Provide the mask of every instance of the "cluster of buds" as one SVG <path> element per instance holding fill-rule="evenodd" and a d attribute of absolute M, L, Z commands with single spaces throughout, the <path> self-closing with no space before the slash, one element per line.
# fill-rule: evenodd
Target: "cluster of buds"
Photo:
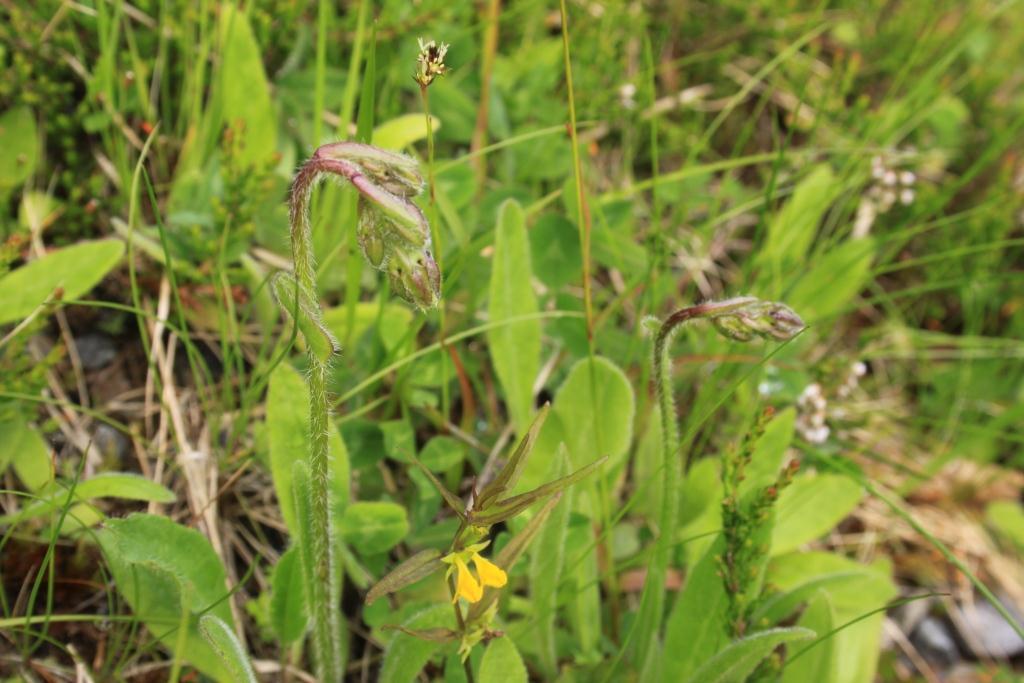
<path fill-rule="evenodd" d="M 905 206 L 912 204 L 916 196 L 915 188 L 917 181 L 917 175 L 909 169 L 900 169 L 893 162 L 888 162 L 880 156 L 874 156 L 871 162 L 871 182 L 858 207 L 854 225 L 853 235 L 858 238 L 866 236 L 878 215 L 887 213 L 898 203 Z"/>
<path fill-rule="evenodd" d="M 751 298 L 739 298 L 724 303 L 740 302 L 744 304 L 725 310 L 721 313 L 710 316 L 711 321 L 720 334 L 735 341 L 748 342 L 756 336 L 777 341 L 788 341 L 805 328 L 803 320 L 790 308 L 783 303 L 762 301 Z"/>
<path fill-rule="evenodd" d="M 416 161 L 406 156 L 369 145 L 351 142 L 340 142 L 321 146 L 296 177 L 295 192 L 307 192 L 317 178 L 326 173 L 347 179 L 359 193 L 357 237 L 367 261 L 375 268 L 386 273 L 393 291 L 400 297 L 422 309 L 434 308 L 440 296 L 440 271 L 431 253 L 430 229 L 426 217 L 411 199 L 422 191 L 424 184 Z"/>
<path fill-rule="evenodd" d="M 418 41 L 420 51 L 417 57 L 417 68 L 413 78 L 422 88 L 428 87 L 437 77 L 445 75 L 448 70 L 444 62 L 445 57 L 449 48 L 448 44 L 443 43 L 439 45 L 433 40 L 424 41 L 421 37 Z"/>

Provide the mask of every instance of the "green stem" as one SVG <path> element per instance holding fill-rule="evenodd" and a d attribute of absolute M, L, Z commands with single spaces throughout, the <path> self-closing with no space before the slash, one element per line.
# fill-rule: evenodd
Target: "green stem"
<path fill-rule="evenodd" d="M 652 562 L 648 570 L 636 625 L 640 629 L 636 653 L 636 665 L 643 671 L 652 646 L 657 639 L 664 610 L 666 577 L 677 524 L 681 481 L 679 464 L 675 460 L 680 447 L 679 434 L 671 376 L 672 363 L 669 354 L 670 343 L 676 331 L 691 320 L 723 314 L 749 305 L 754 299 L 743 297 L 720 302 L 710 302 L 682 309 L 669 316 L 660 327 L 655 338 L 653 361 L 656 394 L 661 416 L 663 483 L 663 494 L 659 522 L 659 533 Z M 686 455 L 684 471 L 688 471 L 691 464 L 691 453 Z"/>
<path fill-rule="evenodd" d="M 322 359 L 314 350 L 314 344 L 307 343 L 309 359 L 308 383 L 310 402 L 310 441 L 309 460 L 311 498 L 310 503 L 313 519 L 311 549 L 314 566 L 306 568 L 306 576 L 314 576 L 313 585 L 308 586 L 318 680 L 323 681 L 341 680 L 341 632 L 338 614 L 340 608 L 339 583 L 335 576 L 336 571 L 334 542 L 330 524 L 329 421 L 330 402 L 327 391 L 327 376 L 331 354 Z M 298 297 L 300 290 L 312 295 L 317 289 L 308 208 L 312 188 L 322 170 L 314 163 L 308 163 L 297 175 L 293 184 L 291 200 L 291 238 Z M 296 318 L 304 314 L 296 305 Z"/>

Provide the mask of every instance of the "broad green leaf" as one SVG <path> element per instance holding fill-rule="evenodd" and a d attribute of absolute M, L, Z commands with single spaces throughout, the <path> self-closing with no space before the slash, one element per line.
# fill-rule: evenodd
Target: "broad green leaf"
<path fill-rule="evenodd" d="M 794 408 L 788 408 L 775 416 L 767 425 L 764 432 L 755 444 L 751 460 L 747 468 L 739 489 L 741 496 L 750 491 L 759 490 L 774 483 L 778 475 L 785 453 L 793 438 L 796 414 Z"/>
<path fill-rule="evenodd" d="M 0 324 L 18 321 L 28 316 L 60 288 L 62 300 L 67 301 L 77 299 L 90 290 L 118 263 L 124 252 L 124 243 L 115 239 L 86 241 L 48 253 L 44 256 L 14 270 L 0 279 Z"/>
<path fill-rule="evenodd" d="M 388 551 L 400 542 L 408 532 L 409 525 L 405 508 L 398 504 L 383 502 L 358 502 L 350 504 L 346 509 L 340 521 L 340 531 L 346 544 L 356 549 L 364 556 Z"/>
<path fill-rule="evenodd" d="M 383 437 L 385 455 L 400 462 L 411 462 L 416 453 L 415 438 L 411 423 L 406 418 L 401 418 L 377 423 Z"/>
<path fill-rule="evenodd" d="M 784 591 L 776 592 L 758 605 L 751 619 L 751 623 L 761 623 L 763 619 L 770 625 L 774 625 L 786 619 L 818 592 L 843 589 L 843 584 L 871 581 L 876 576 L 876 572 L 867 566 L 860 566 L 850 569 L 825 573 L 808 578 L 805 582 L 797 584 Z"/>
<path fill-rule="evenodd" d="M 634 390 L 626 375 L 610 359 L 599 357 L 581 360 L 573 366 L 557 393 L 553 410 L 560 419 L 573 468 L 579 468 L 607 454 L 610 459 L 607 468 L 614 469 L 626 454 L 632 438 L 632 430 L 635 408 Z"/>
<path fill-rule="evenodd" d="M 248 164 L 261 164 L 269 161 L 277 149 L 277 121 L 262 60 L 262 51 L 256 40 L 246 14 L 236 8 L 235 3 L 222 3 L 220 7 L 219 33 L 221 42 L 220 69 L 216 84 L 217 100 L 224 124 L 233 125 L 239 121 L 245 126 L 242 132 L 244 143 L 241 152 L 241 162 Z"/>
<path fill-rule="evenodd" d="M 271 581 L 270 622 L 275 634 L 280 642 L 285 645 L 293 643 L 303 636 L 308 624 L 308 618 L 304 603 L 304 592 L 300 552 L 296 545 L 286 551 L 275 565 Z"/>
<path fill-rule="evenodd" d="M 526 683 L 528 679 L 526 668 L 519 653 L 510 637 L 504 636 L 493 640 L 489 643 L 484 653 L 480 666 L 478 680 L 482 683 Z"/>
<path fill-rule="evenodd" d="M 783 672 L 782 683 L 804 683 L 810 681 L 817 683 L 831 683 L 836 680 L 835 672 L 836 664 L 835 637 L 830 637 L 791 663 L 787 663 Z M 830 633 L 836 625 L 832 606 L 828 594 L 820 590 L 810 602 L 796 624 L 815 632 L 820 637 Z"/>
<path fill-rule="evenodd" d="M 388 302 L 382 306 L 377 302 L 359 302 L 355 304 L 351 330 L 348 329 L 349 320 L 347 307 L 341 306 L 327 309 L 323 314 L 324 321 L 330 331 L 340 340 L 350 339 L 357 340 L 368 331 L 372 331 L 381 341 L 385 349 L 389 352 L 395 351 L 401 342 L 406 339 L 413 320 L 413 313 L 408 307 L 395 303 Z"/>
<path fill-rule="evenodd" d="M 0 156 L 0 195 L 4 195 L 7 190 L 20 186 L 33 172 L 37 164 L 39 144 L 35 119 L 31 110 L 26 107 L 17 107 L 0 114 L 0 149 L 4 150 Z"/>
<path fill-rule="evenodd" d="M 11 464 L 23 485 L 30 491 L 37 491 L 53 479 L 53 468 L 50 457 L 50 450 L 42 436 L 23 419 L 16 417 L 8 420 L 0 421 L 0 474 L 7 464 Z"/>
<path fill-rule="evenodd" d="M 434 472 L 446 472 L 459 464 L 465 459 L 466 449 L 464 443 L 448 436 L 441 435 L 433 437 L 426 443 L 419 454 L 419 458 L 423 465 Z"/>
<path fill-rule="evenodd" d="M 163 516 L 134 514 L 126 518 L 110 520 L 97 534 L 98 541 L 120 592 L 153 635 L 172 651 L 178 646 L 180 637 L 177 630 L 182 620 L 182 607 L 188 610 L 183 652 L 188 662 L 204 673 L 219 680 L 231 680 L 219 657 L 201 636 L 198 627 L 199 617 L 204 614 L 216 616 L 229 625 L 233 624 L 224 569 L 206 537 L 197 531 L 177 524 Z"/>
<path fill-rule="evenodd" d="M 776 520 L 771 542 L 772 555 L 780 555 L 795 549 L 825 534 L 852 512 L 862 497 L 862 488 L 846 476 L 831 474 L 804 474 L 797 477 L 780 495 L 776 508 Z"/>
<path fill-rule="evenodd" d="M 557 612 L 557 589 L 563 569 L 568 526 L 572 507 L 573 490 L 571 486 L 563 494 L 562 498 L 556 505 L 540 532 L 530 556 L 529 578 L 530 596 L 536 615 L 537 625 L 535 629 L 538 642 L 538 654 L 545 677 L 551 681 L 556 677 L 558 656 L 555 627 Z M 568 474 L 570 467 L 568 456 L 563 445 L 551 466 L 548 478 L 558 478 Z"/>
<path fill-rule="evenodd" d="M 402 151 L 412 144 L 426 138 L 427 134 L 426 117 L 422 114 L 405 114 L 392 119 L 379 125 L 373 130 L 372 139 L 373 145 L 387 149 L 398 151 Z M 435 116 L 431 116 L 433 132 L 436 136 L 441 126 L 441 121 Z"/>
<path fill-rule="evenodd" d="M 819 583 L 820 589 L 827 593 L 832 604 L 835 624 L 845 624 L 867 613 L 885 606 L 897 593 L 890 577 L 891 570 L 884 564 L 864 565 L 836 554 L 821 552 L 793 553 L 773 558 L 770 562 L 766 581 L 781 591 L 794 591 L 813 582 L 818 577 L 862 572 L 862 578 Z M 874 680 L 879 652 L 878 648 L 884 614 L 878 613 L 849 626 L 832 636 L 837 659 L 835 683 L 869 683 Z"/>
<path fill-rule="evenodd" d="M 537 313 L 538 305 L 531 283 L 532 277 L 529 238 L 526 230 L 525 215 L 520 205 L 513 200 L 507 200 L 499 208 L 489 289 L 488 315 L 492 323 Z M 487 330 L 487 338 L 494 367 L 503 388 L 507 406 L 517 433 L 524 434 L 528 428 L 533 414 L 533 385 L 539 371 L 541 343 L 540 319 L 531 319 Z"/>
<path fill-rule="evenodd" d="M 700 664 L 712 658 L 728 641 L 728 599 L 719 574 L 718 556 L 724 551 L 724 539 L 719 537 L 692 570 L 670 613 L 667 624 L 662 662 L 662 678 L 667 681 L 682 681 L 691 676 Z"/>
<path fill-rule="evenodd" d="M 771 222 L 763 249 L 759 258 L 770 264 L 769 271 L 782 276 L 787 274 L 783 268 L 788 264 L 803 265 L 809 249 L 817 232 L 819 223 L 825 212 L 842 188 L 828 164 L 821 164 L 810 171 L 797 185 L 791 197 Z"/>
<path fill-rule="evenodd" d="M 825 254 L 800 278 L 786 297 L 786 301 L 811 324 L 831 318 L 850 306 L 870 278 L 871 265 L 875 252 L 875 243 L 870 237 L 847 242 Z"/>
<path fill-rule="evenodd" d="M 561 215 L 548 213 L 540 216 L 530 231 L 531 260 L 534 272 L 540 280 L 549 287 L 556 289 L 580 279 L 581 265 L 579 239 L 579 232 L 574 224 Z"/>
<path fill-rule="evenodd" d="M 412 683 L 423 668 L 437 650 L 441 647 L 441 643 L 416 638 L 402 631 L 392 639 L 385 650 L 379 679 L 380 683 Z M 453 628 L 455 624 L 451 604 L 438 604 L 427 608 L 409 617 L 401 626 L 407 629 Z"/>
<path fill-rule="evenodd" d="M 424 578 L 444 566 L 440 561 L 441 552 L 435 549 L 426 549 L 417 553 L 398 565 L 373 586 L 366 595 L 365 601 L 368 606 L 384 595 L 395 592 Z"/>
<path fill-rule="evenodd" d="M 815 632 L 803 627 L 771 629 L 756 633 L 732 643 L 710 660 L 704 662 L 689 678 L 690 683 L 742 683 L 755 668 L 779 646 L 786 643 L 809 639 L 815 637 Z"/>
<path fill-rule="evenodd" d="M 199 618 L 199 630 L 208 643 L 220 657 L 231 678 L 234 683 L 256 683 L 257 680 L 246 652 L 236 635 L 226 623 L 215 615 L 207 614 Z"/>
<path fill-rule="evenodd" d="M 292 465 L 297 460 L 307 460 L 309 451 L 309 397 L 308 388 L 300 374 L 287 363 L 280 363 L 271 374 L 266 404 L 270 463 L 272 477 L 282 515 L 291 534 L 296 535 L 296 521 L 292 491 Z M 333 503 L 336 510 L 343 508 L 347 503 L 349 494 L 349 462 L 346 448 L 339 432 L 332 427 L 329 434 L 330 460 L 333 485 L 332 489 Z"/>

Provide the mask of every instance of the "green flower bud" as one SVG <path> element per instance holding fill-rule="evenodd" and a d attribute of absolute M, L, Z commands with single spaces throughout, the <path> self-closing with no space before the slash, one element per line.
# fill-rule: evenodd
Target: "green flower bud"
<path fill-rule="evenodd" d="M 719 332 L 728 338 L 743 342 L 748 341 L 754 336 L 781 341 L 789 341 L 805 328 L 804 321 L 790 308 L 783 303 L 753 300 L 739 306 L 733 307 L 720 314 L 711 316 L 711 321 Z"/>
<path fill-rule="evenodd" d="M 422 309 L 434 308 L 440 297 L 440 272 L 436 263 L 428 250 L 396 249 L 389 254 L 386 269 L 392 289 L 398 296 Z"/>

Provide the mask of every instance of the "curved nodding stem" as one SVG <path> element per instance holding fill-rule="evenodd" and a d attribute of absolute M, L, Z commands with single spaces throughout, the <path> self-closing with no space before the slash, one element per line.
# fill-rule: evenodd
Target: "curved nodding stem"
<path fill-rule="evenodd" d="M 655 554 L 647 575 L 636 625 L 641 631 L 636 646 L 636 665 L 644 670 L 653 643 L 656 639 L 664 609 L 666 578 L 679 510 L 680 468 L 676 459 L 680 443 L 671 376 L 670 343 L 676 332 L 685 324 L 695 319 L 709 319 L 721 334 L 734 340 L 747 341 L 756 336 L 782 341 L 789 340 L 804 328 L 804 323 L 797 314 L 783 304 L 762 301 L 753 297 L 738 297 L 718 302 L 707 302 L 678 310 L 660 323 L 655 338 L 653 360 L 655 388 L 661 416 L 663 478 L 664 484 Z M 688 472 L 692 461 L 692 453 L 688 453 L 684 460 L 683 472 Z"/>
<path fill-rule="evenodd" d="M 440 293 L 440 274 L 430 252 L 429 226 L 422 212 L 408 199 L 418 193 L 424 184 L 413 159 L 364 144 L 344 142 L 321 146 L 299 170 L 294 178 L 289 199 L 290 234 L 295 277 L 281 272 L 272 284 L 280 306 L 292 317 L 306 342 L 309 364 L 307 379 L 310 400 L 309 499 L 308 539 L 300 537 L 299 542 L 308 544 L 304 565 L 318 681 L 340 681 L 343 675 L 339 576 L 337 572 L 330 511 L 329 418 L 330 403 L 327 386 L 330 363 L 341 348 L 324 324 L 318 301 L 309 206 L 313 188 L 326 176 L 347 180 L 359 193 L 359 238 L 364 252 L 373 266 L 386 271 L 396 293 L 422 309 L 435 305 Z"/>

